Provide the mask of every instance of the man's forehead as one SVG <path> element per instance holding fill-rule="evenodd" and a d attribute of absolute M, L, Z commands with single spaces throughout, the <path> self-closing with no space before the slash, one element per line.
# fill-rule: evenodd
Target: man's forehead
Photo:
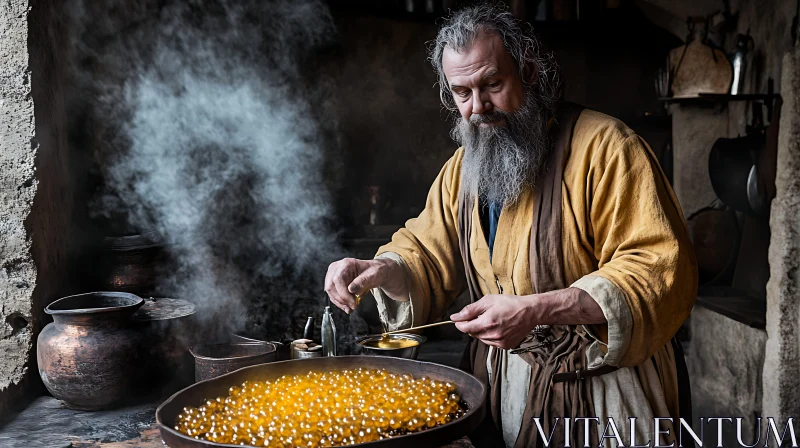
<path fill-rule="evenodd" d="M 510 56 L 506 50 L 499 35 L 495 33 L 487 33 L 481 32 L 469 46 L 460 50 L 456 50 L 450 47 L 445 48 L 442 55 L 442 67 L 448 77 L 455 76 L 467 76 L 478 70 L 485 68 L 505 69 L 510 62 Z"/>

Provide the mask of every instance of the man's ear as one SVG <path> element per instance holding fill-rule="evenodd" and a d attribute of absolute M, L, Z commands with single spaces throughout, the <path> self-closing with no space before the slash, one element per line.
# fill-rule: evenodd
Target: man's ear
<path fill-rule="evenodd" d="M 538 66 L 532 62 L 528 62 L 525 66 L 523 73 L 523 81 L 530 85 L 535 85 L 538 80 L 539 72 Z"/>

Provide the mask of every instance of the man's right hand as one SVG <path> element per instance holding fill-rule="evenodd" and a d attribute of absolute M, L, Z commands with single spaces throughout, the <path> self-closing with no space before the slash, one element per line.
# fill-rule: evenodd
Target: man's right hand
<path fill-rule="evenodd" d="M 325 282 L 325 291 L 333 303 L 348 314 L 356 308 L 355 296 L 360 295 L 373 288 L 381 287 L 385 293 L 395 300 L 403 300 L 407 295 L 404 270 L 401 265 L 390 259 L 361 260 L 350 258 L 345 258 L 330 265 L 327 272 Z"/>

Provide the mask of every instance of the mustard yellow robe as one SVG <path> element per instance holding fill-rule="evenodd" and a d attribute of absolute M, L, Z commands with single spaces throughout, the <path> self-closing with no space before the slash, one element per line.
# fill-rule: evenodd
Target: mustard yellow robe
<path fill-rule="evenodd" d="M 697 268 L 688 233 L 679 204 L 652 152 L 643 139 L 620 121 L 595 111 L 584 110 L 575 125 L 571 146 L 566 154 L 562 185 L 563 238 L 562 249 L 567 284 L 586 290 L 600 305 L 609 323 L 592 328 L 600 341 L 604 363 L 622 367 L 635 367 L 651 360 L 662 366 L 656 384 L 643 388 L 656 416 L 678 418 L 677 382 L 670 340 L 690 313 L 696 296 Z M 394 235 L 391 242 L 379 249 L 377 256 L 398 256 L 405 266 L 411 306 L 408 324 L 419 325 L 436 321 L 465 288 L 463 266 L 458 247 L 457 222 L 460 167 L 464 149 L 460 147 L 444 166 L 431 187 L 424 211 Z M 530 277 L 529 250 L 534 194 L 526 190 L 515 205 L 503 209 L 500 217 L 491 261 L 476 204 L 473 214 L 473 231 L 469 238 L 472 258 L 483 294 L 497 294 L 499 281 L 505 294 L 524 295 L 533 294 Z M 379 307 L 384 313 L 389 301 L 380 299 Z M 664 394 L 664 400 L 653 400 L 651 394 Z M 654 382 L 653 378 L 640 378 L 640 382 Z"/>

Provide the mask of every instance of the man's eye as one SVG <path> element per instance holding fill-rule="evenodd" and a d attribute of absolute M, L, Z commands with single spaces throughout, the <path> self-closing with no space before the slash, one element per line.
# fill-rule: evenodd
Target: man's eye
<path fill-rule="evenodd" d="M 488 84 L 489 87 L 492 88 L 498 87 L 500 84 L 500 82 L 493 82 Z"/>
<path fill-rule="evenodd" d="M 460 92 L 457 92 L 457 95 L 463 98 L 464 98 L 468 97 L 469 93 L 469 91 L 464 91 Z"/>

